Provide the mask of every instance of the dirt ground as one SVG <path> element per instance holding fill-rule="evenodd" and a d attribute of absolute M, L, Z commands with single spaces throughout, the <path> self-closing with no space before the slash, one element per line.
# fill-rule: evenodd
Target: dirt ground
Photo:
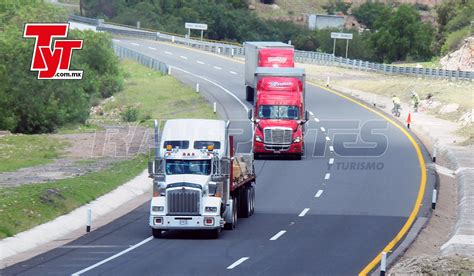
<path fill-rule="evenodd" d="M 52 163 L 45 165 L 23 168 L 13 172 L 0 173 L 0 186 L 17 186 L 25 184 L 29 184 L 42 183 L 67 178 L 76 177 L 87 173 L 99 171 L 104 169 L 114 162 L 133 157 L 136 153 L 148 153 L 149 134 L 146 128 L 141 126 L 130 124 L 123 125 L 102 125 L 104 129 L 93 132 L 69 134 L 51 134 L 50 136 L 67 140 L 70 146 L 65 149 L 61 158 L 56 160 Z"/>

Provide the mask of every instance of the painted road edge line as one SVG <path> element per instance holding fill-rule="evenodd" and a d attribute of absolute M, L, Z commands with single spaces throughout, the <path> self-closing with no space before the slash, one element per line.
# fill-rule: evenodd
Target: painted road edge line
<path fill-rule="evenodd" d="M 306 208 L 297 216 L 302 217 L 304 217 L 306 214 L 310 209 L 311 208 Z"/>
<path fill-rule="evenodd" d="M 280 231 L 269 239 L 269 240 L 273 241 L 278 239 L 279 238 L 287 232 L 286 230 L 282 230 Z"/>
<path fill-rule="evenodd" d="M 122 251 L 116 254 L 97 263 L 72 274 L 72 276 L 76 276 L 80 275 L 85 272 L 89 271 L 99 266 L 123 255 L 139 247 L 144 244 L 145 244 L 154 239 L 154 238 L 155 237 L 151 236 L 146 239 Z"/>
<path fill-rule="evenodd" d="M 322 195 L 323 191 L 324 190 L 318 190 L 316 194 L 315 193 L 315 198 L 318 198 Z"/>
<path fill-rule="evenodd" d="M 251 257 L 243 257 L 241 258 L 226 268 L 229 270 L 233 269 L 234 268 L 250 258 Z"/>
<path fill-rule="evenodd" d="M 359 275 L 366 275 L 375 268 L 375 267 L 380 261 L 382 252 L 390 252 L 395 246 L 405 235 L 411 227 L 415 220 L 418 214 L 423 198 L 426 186 L 426 182 L 427 178 L 426 173 L 426 165 L 421 150 L 419 146 L 409 132 L 393 120 L 386 115 L 372 108 L 367 106 L 360 102 L 332 89 L 308 81 L 308 83 L 354 103 L 378 115 L 386 120 L 401 131 L 406 136 L 413 146 L 418 157 L 421 175 L 420 186 L 412 211 L 403 226 L 393 239 L 374 257 L 372 261 L 363 268 L 359 273 Z"/>

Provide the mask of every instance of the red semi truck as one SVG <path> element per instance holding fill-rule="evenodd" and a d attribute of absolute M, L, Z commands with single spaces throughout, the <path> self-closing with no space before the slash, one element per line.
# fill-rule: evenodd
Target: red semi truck
<path fill-rule="evenodd" d="M 248 117 L 254 124 L 253 150 L 255 159 L 257 159 L 262 155 L 277 154 L 292 155 L 300 159 L 304 152 L 304 125 L 308 120 L 308 113 L 305 109 L 305 76 L 304 69 L 298 68 L 270 68 L 260 67 L 255 71 L 254 78 L 254 85 L 257 89 L 253 99 L 254 105 L 254 109 L 249 111 Z"/>
<path fill-rule="evenodd" d="M 254 78 L 257 68 L 262 67 L 270 67 L 277 68 L 294 67 L 294 50 L 292 45 L 287 44 L 280 42 L 245 42 L 245 74 L 246 96 L 246 100 L 252 102 L 254 99 L 255 85 Z"/>

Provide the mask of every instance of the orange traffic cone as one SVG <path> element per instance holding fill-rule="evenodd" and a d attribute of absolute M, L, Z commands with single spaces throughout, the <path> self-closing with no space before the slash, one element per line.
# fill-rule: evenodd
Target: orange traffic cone
<path fill-rule="evenodd" d="M 411 112 L 409 112 L 406 122 L 407 122 L 407 128 L 410 128 L 411 118 Z"/>

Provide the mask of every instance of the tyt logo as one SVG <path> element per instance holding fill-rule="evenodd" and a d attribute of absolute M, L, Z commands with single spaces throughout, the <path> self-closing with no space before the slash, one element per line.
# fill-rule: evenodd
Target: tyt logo
<path fill-rule="evenodd" d="M 71 71 L 69 69 L 73 49 L 82 49 L 83 40 L 66 40 L 56 39 L 52 46 L 53 38 L 66 38 L 67 36 L 69 24 L 65 23 L 34 23 L 32 24 L 25 24 L 24 35 L 25 38 L 36 38 L 31 67 L 31 71 L 38 71 L 38 79 L 82 79 L 83 70 Z"/>

